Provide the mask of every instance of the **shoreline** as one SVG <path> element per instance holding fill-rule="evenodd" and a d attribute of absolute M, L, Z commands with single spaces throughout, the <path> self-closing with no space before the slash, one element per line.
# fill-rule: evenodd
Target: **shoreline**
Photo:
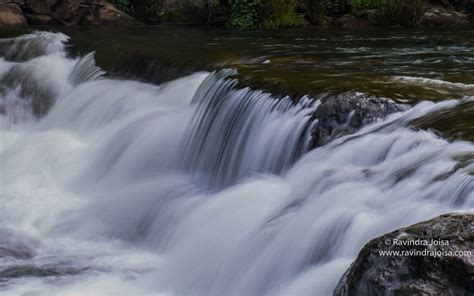
<path fill-rule="evenodd" d="M 474 27 L 474 4 L 465 4 L 459 7 L 422 2 L 414 16 L 406 16 L 402 15 L 413 11 L 395 11 L 391 16 L 386 12 L 382 12 L 382 8 L 357 8 L 353 7 L 333 13 L 320 14 L 317 20 L 308 15 L 308 7 L 292 11 L 287 22 L 280 20 L 275 15 L 269 16 L 268 20 L 260 16 L 252 16 L 256 19 L 252 25 L 240 24 L 233 24 L 234 12 L 227 11 L 225 16 L 214 16 L 202 17 L 207 14 L 212 15 L 210 8 L 196 6 L 194 12 L 201 17 L 191 16 L 191 12 L 178 7 L 162 8 L 160 19 L 150 20 L 150 17 L 139 11 L 128 10 L 124 7 L 118 7 L 113 5 L 114 0 L 91 1 L 90 5 L 69 5 L 67 0 L 53 0 L 54 5 L 45 4 L 40 1 L 28 4 L 28 2 L 13 0 L 0 0 L 0 30 L 7 30 L 39 26 L 92 27 L 153 27 L 158 25 L 181 26 L 196 26 L 212 28 L 223 28 L 243 30 L 278 30 L 293 29 L 297 30 L 344 29 L 362 29 L 381 28 L 385 29 L 396 28 L 435 28 Z M 119 8 L 129 11 L 130 15 Z M 410 17 L 414 19 L 407 20 Z"/>

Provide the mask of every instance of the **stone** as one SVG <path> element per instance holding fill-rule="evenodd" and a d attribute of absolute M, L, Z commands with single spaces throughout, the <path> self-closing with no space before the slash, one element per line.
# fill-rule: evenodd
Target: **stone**
<path fill-rule="evenodd" d="M 364 126 L 377 120 L 383 118 L 389 114 L 403 110 L 403 106 L 396 103 L 390 99 L 368 96 L 356 93 L 350 92 L 333 97 L 329 97 L 324 99 L 321 104 L 312 115 L 312 120 L 318 122 L 312 131 L 312 143 L 309 145 L 314 148 L 325 144 L 338 137 L 354 133 Z"/>
<path fill-rule="evenodd" d="M 3 27 L 20 27 L 28 25 L 26 19 L 23 15 L 20 8 L 15 4 L 6 4 L 0 3 L 0 28 Z"/>
<path fill-rule="evenodd" d="M 339 296 L 374 295 L 442 295 L 447 296 L 474 295 L 474 214 L 447 214 L 439 217 L 394 231 L 372 240 L 363 247 L 357 258 L 343 276 L 333 294 Z M 413 250 L 427 254 L 418 256 L 381 256 L 380 251 L 398 251 L 413 252 Z M 447 252 L 456 252 L 463 251 L 462 255 L 446 256 Z M 434 252 L 445 252 L 443 257 L 440 253 L 429 254 L 428 251 Z"/>

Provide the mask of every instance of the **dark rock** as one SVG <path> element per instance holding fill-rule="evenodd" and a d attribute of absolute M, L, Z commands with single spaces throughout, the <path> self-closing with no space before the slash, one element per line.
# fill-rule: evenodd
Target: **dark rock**
<path fill-rule="evenodd" d="M 365 125 L 371 123 L 392 113 L 403 110 L 403 107 L 388 99 L 376 97 L 368 97 L 362 94 L 352 93 L 346 93 L 337 96 L 324 99 L 322 103 L 312 115 L 312 121 L 318 121 L 312 132 L 312 141 L 311 146 L 315 147 L 323 145 L 338 137 L 354 133 Z"/>
<path fill-rule="evenodd" d="M 347 15 L 336 19 L 330 20 L 329 23 L 337 27 L 341 27 L 351 29 L 356 29 L 367 28 L 373 26 L 367 19 L 357 18 Z"/>
<path fill-rule="evenodd" d="M 39 245 L 37 241 L 23 234 L 6 229 L 0 228 L 0 258 L 10 257 L 18 259 L 27 259 L 31 258 L 35 256 L 35 249 Z"/>
<path fill-rule="evenodd" d="M 333 294 L 341 296 L 348 295 L 443 295 L 447 296 L 474 295 L 474 237 L 474 214 L 447 214 L 434 219 L 403 228 L 374 239 L 364 246 L 355 261 L 343 276 Z M 419 256 L 381 256 L 379 251 L 394 251 L 419 252 Z M 443 256 L 439 253 L 435 256 L 431 252 L 451 252 L 452 256 Z M 470 251 L 470 254 L 452 255 L 456 251 Z"/>
<path fill-rule="evenodd" d="M 74 24 L 79 22 L 86 12 L 86 9 L 81 9 L 81 5 L 79 1 L 75 0 L 61 0 L 63 1 L 58 1 L 52 10 L 59 18 L 69 23 L 73 23 Z"/>

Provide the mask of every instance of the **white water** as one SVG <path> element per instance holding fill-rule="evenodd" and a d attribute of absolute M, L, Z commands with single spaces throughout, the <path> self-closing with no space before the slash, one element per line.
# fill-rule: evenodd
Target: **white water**
<path fill-rule="evenodd" d="M 25 68 L 32 77 L 42 77 L 41 89 L 54 90 L 48 98 L 56 102 L 45 116 L 34 116 L 30 101 L 37 97 L 23 97 L 17 84 L 1 93 L 0 103 L 3 107 L 0 154 L 0 246 L 33 253 L 33 258 L 0 257 L 0 272 L 17 265 L 58 272 L 48 277 L 27 276 L 4 278 L 0 281 L 0 293 L 7 295 L 135 295 L 151 293 L 169 295 L 330 295 L 340 277 L 367 241 L 388 231 L 447 212 L 474 209 L 474 164 L 467 162 L 460 166 L 461 158 L 472 157 L 474 146 L 467 142 L 448 142 L 427 131 L 416 131 L 405 127 L 410 120 L 438 110 L 453 107 L 462 101 L 425 102 L 308 153 L 292 164 L 307 148 L 305 127 L 310 125 L 308 113 L 318 106 L 318 102 L 293 105 L 284 100 L 279 103 L 263 93 L 235 90 L 212 74 L 198 73 L 158 86 L 129 81 L 100 78 L 99 71 L 88 62 L 69 59 L 56 48 L 43 50 L 42 55 L 22 61 L 0 62 L 1 77 L 15 67 Z M 65 42 L 64 36 L 41 33 L 38 40 Z M 220 101 L 210 100 L 214 93 Z"/>

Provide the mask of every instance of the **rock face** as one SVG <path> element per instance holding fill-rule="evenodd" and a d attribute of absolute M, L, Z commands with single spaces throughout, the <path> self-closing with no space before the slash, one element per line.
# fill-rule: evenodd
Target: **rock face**
<path fill-rule="evenodd" d="M 353 295 L 442 295 L 448 296 L 474 295 L 474 214 L 447 214 L 434 219 L 403 228 L 374 239 L 364 246 L 356 260 L 343 276 L 334 292 L 336 296 Z M 379 251 L 418 252 L 419 256 L 402 255 L 382 256 Z M 454 253 L 460 251 L 464 253 Z"/>
<path fill-rule="evenodd" d="M 15 3 L 12 3 L 5 1 L 0 0 L 0 27 L 17 27 L 26 26 L 27 24 L 26 18 L 23 15 L 23 13 L 19 6 Z"/>
<path fill-rule="evenodd" d="M 66 25 L 120 25 L 125 26 L 138 25 L 140 23 L 125 13 L 119 10 L 111 4 L 104 0 L 0 0 L 0 27 L 5 26 L 20 26 L 28 24 L 35 25 L 55 25 L 59 24 Z"/>
<path fill-rule="evenodd" d="M 323 145 L 338 137 L 354 133 L 365 125 L 371 123 L 392 113 L 400 111 L 404 108 L 391 100 L 375 97 L 367 97 L 361 94 L 353 93 L 347 93 L 332 97 L 326 98 L 313 114 L 312 121 L 318 120 L 312 132 L 313 143 L 311 143 L 312 148 Z"/>

